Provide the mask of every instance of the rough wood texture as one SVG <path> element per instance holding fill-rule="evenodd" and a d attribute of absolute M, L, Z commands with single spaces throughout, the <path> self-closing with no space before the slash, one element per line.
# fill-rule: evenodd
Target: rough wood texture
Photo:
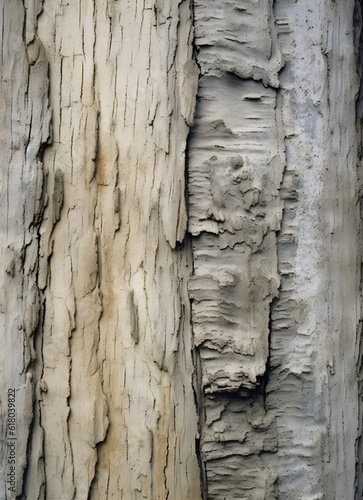
<path fill-rule="evenodd" d="M 0 468 L 2 481 L 0 494 L 2 498 L 13 498 L 22 491 L 22 477 L 27 465 L 27 447 L 34 410 L 34 364 L 36 360 L 35 335 L 40 322 L 41 297 L 37 282 L 39 267 L 39 250 L 40 240 L 39 231 L 44 209 L 44 195 L 43 188 L 45 179 L 41 153 L 50 139 L 50 115 L 48 99 L 48 65 L 43 48 L 36 38 L 32 21 L 27 15 L 23 3 L 19 0 L 13 2 L 2 2 L 0 13 L 0 24 L 2 32 L 1 55 L 0 108 L 0 139 L 1 161 L 0 194 L 0 259 L 1 264 L 0 285 L 1 330 L 0 343 L 0 407 L 1 413 Z M 14 442 L 8 428 L 15 416 L 8 409 L 8 390 L 16 390 L 16 471 L 17 481 L 15 491 L 9 491 L 10 484 L 4 482 L 9 479 L 11 461 L 9 444 Z M 38 3 L 34 2 L 29 16 L 35 18 L 39 11 Z M 43 480 L 40 472 L 39 481 Z"/>
<path fill-rule="evenodd" d="M 296 2 L 288 0 L 264 1 L 219 1 L 195 0 L 195 24 L 197 59 L 201 72 L 195 123 L 190 140 L 189 169 L 190 214 L 189 227 L 193 237 L 194 274 L 189 286 L 199 379 L 200 447 L 206 499 L 357 499 L 362 467 L 358 464 L 357 447 L 360 423 L 358 415 L 358 382 L 361 305 L 360 282 L 361 249 L 358 171 L 361 134 L 355 110 L 358 85 L 355 45 L 360 26 L 353 30 L 354 2 Z"/>
<path fill-rule="evenodd" d="M 6 401 L 2 399 L 9 386 L 17 390 L 18 434 L 16 484 L 16 494 L 21 498 L 87 499 L 114 498 L 134 499 L 201 498 L 200 475 L 195 448 L 197 416 L 192 385 L 192 353 L 187 282 L 191 267 L 190 248 L 184 241 L 186 225 L 185 188 L 185 148 L 196 96 L 197 68 L 192 59 L 192 22 L 189 2 L 66 1 L 23 2 L 2 2 L 2 149 L 3 154 L 1 208 L 5 216 L 1 221 L 2 273 L 1 412 L 6 415 Z M 1 467 L 3 481 L 7 477 L 5 444 L 2 440 Z M 49 80 L 53 137 L 50 143 L 48 97 Z M 6 485 L 2 482 L 0 496 L 4 498 Z"/>
<path fill-rule="evenodd" d="M 359 0 L 162 0 L 2 0 L 0 12 L 0 120 L 0 328 L 0 498 L 18 499 L 227 500 L 358 500 L 363 494 L 361 294 L 362 225 L 361 221 L 362 91 L 362 8 Z M 14 404 L 16 411 L 15 436 L 11 434 Z M 10 460 L 16 450 L 15 471 Z"/>

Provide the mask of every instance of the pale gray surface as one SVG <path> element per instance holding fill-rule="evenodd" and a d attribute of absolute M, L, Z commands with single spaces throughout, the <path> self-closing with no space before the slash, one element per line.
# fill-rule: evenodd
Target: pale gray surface
<path fill-rule="evenodd" d="M 361 251 L 358 166 L 361 134 L 354 110 L 358 85 L 353 22 L 354 2 L 277 1 L 195 1 L 195 27 L 198 64 L 201 68 L 195 124 L 191 134 L 189 159 L 190 229 L 193 236 L 194 271 L 190 289 L 200 385 L 201 453 L 207 499 L 289 500 L 352 499 L 356 498 L 356 472 L 361 475 L 357 454 L 358 424 L 358 355 L 361 309 L 360 269 Z"/>

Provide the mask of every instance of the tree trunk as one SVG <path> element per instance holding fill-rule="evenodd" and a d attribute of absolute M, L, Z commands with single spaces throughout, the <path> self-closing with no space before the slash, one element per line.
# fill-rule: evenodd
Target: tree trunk
<path fill-rule="evenodd" d="M 353 2 L 312 1 L 298 2 L 283 0 L 273 2 L 195 0 L 196 42 L 201 73 L 196 123 L 190 139 L 190 231 L 193 235 L 194 269 L 192 284 L 194 341 L 198 352 L 201 391 L 199 399 L 205 484 L 209 499 L 232 498 L 254 499 L 361 499 L 361 466 L 357 453 L 362 417 L 359 409 L 361 288 L 360 158 L 361 139 L 360 116 L 356 116 L 356 99 L 359 88 L 356 38 L 360 31 L 360 15 Z"/>
<path fill-rule="evenodd" d="M 0 209 L 1 318 L 0 351 L 0 497 L 26 499 L 223 500 L 360 499 L 363 494 L 361 349 L 362 291 L 361 152 L 362 148 L 361 45 L 362 12 L 359 1 L 309 0 L 97 0 L 2 0 L 1 4 Z"/>

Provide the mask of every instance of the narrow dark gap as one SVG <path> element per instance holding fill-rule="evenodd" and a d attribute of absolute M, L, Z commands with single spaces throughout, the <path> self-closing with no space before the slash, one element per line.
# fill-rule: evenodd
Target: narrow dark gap
<path fill-rule="evenodd" d="M 267 397 L 267 385 L 268 385 L 271 373 L 271 346 L 272 342 L 273 322 L 273 314 L 275 306 L 278 304 L 279 300 L 279 295 L 272 299 L 270 306 L 269 318 L 268 331 L 268 354 L 266 362 L 265 374 L 261 378 L 260 385 L 261 391 L 263 395 L 263 400 L 265 411 L 267 411 L 266 399 Z M 280 293 L 280 287 L 279 290 Z"/>
<path fill-rule="evenodd" d="M 202 377 L 201 360 L 199 350 L 199 348 L 195 348 L 193 352 L 193 361 L 195 370 L 194 372 L 193 389 L 198 417 L 198 435 L 196 438 L 196 453 L 200 469 L 200 473 L 202 493 L 203 500 L 207 500 L 208 496 L 207 479 L 205 466 L 205 462 L 203 458 L 202 446 L 203 436 L 203 429 L 205 424 L 204 401 L 205 400 L 202 387 Z"/>
<path fill-rule="evenodd" d="M 193 389 L 195 404 L 197 410 L 198 424 L 198 436 L 196 437 L 195 444 L 197 458 L 200 470 L 200 478 L 203 500 L 207 500 L 208 496 L 207 487 L 207 480 L 204 459 L 203 461 L 202 446 L 202 436 L 205 419 L 204 410 L 204 397 L 202 387 L 202 374 L 200 354 L 198 347 L 194 347 L 193 336 L 193 322 L 192 317 L 193 299 L 189 298 L 190 306 L 190 320 L 192 339 L 192 360 L 194 368 L 193 381 Z M 188 221 L 189 219 L 189 206 L 188 202 L 189 196 L 188 184 L 189 176 L 188 162 L 190 143 L 190 138 L 192 131 L 192 127 L 188 136 L 186 152 L 185 179 L 185 196 L 188 215 Z M 191 261 L 190 278 L 194 272 L 193 242 L 193 236 L 187 231 L 184 241 L 185 247 L 189 249 Z"/>
<path fill-rule="evenodd" d="M 193 389 L 195 404 L 197 410 L 198 424 L 198 434 L 195 440 L 195 448 L 200 471 L 200 478 L 203 500 L 207 500 L 208 496 L 205 463 L 203 459 L 202 446 L 202 436 L 205 419 L 204 410 L 204 397 L 202 387 L 202 379 L 201 362 L 199 348 L 194 347 L 193 336 L 193 323 L 192 316 L 193 300 L 189 298 L 190 302 L 190 320 L 192 336 L 192 359 L 194 367 L 193 382 Z M 192 124 L 187 139 L 185 155 L 185 198 L 187 214 L 187 219 L 189 222 L 189 161 L 194 127 Z M 191 263 L 190 277 L 194 274 L 193 237 L 189 232 L 187 228 L 185 239 L 186 247 L 190 249 Z M 193 51 L 193 58 L 198 67 L 200 73 L 200 67 L 198 61 L 198 48 L 195 42 L 195 33 L 192 41 Z M 195 28 L 194 5 L 194 0 L 190 0 L 190 6 L 192 23 Z M 194 112 L 195 117 L 197 113 L 198 103 L 198 91 L 197 94 L 197 100 Z M 199 73 L 199 78 L 202 76 Z"/>

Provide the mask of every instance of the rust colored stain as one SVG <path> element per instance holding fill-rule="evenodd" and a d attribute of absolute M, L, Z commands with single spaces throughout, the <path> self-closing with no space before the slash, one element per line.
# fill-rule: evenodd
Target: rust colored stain
<path fill-rule="evenodd" d="M 107 177 L 108 171 L 107 173 L 108 160 L 107 155 L 104 154 L 102 150 L 99 150 L 99 151 L 96 158 L 96 170 L 97 184 L 102 186 L 103 185 L 104 186 L 109 184 Z"/>
<path fill-rule="evenodd" d="M 116 317 L 115 303 L 114 284 L 114 278 L 112 266 L 110 264 L 113 260 L 114 256 L 109 244 L 101 242 L 103 243 L 100 250 L 101 252 L 101 274 L 102 272 L 101 286 L 100 286 L 103 296 L 102 304 L 103 306 L 103 314 L 109 322 L 112 318 Z"/>
<path fill-rule="evenodd" d="M 161 386 L 161 399 L 160 418 L 158 422 L 158 426 L 155 438 L 155 443 L 154 484 L 157 499 L 160 500 L 168 496 L 167 480 L 166 475 L 166 470 L 168 466 L 169 458 L 169 433 L 171 417 L 170 396 L 170 383 L 168 375 L 165 374 L 160 384 Z"/>

